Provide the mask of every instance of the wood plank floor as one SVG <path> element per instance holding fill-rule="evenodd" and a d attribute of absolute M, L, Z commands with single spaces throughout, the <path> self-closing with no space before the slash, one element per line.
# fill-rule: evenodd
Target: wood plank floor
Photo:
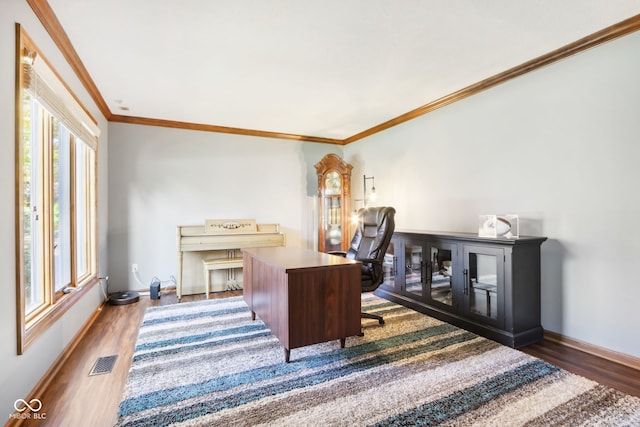
<path fill-rule="evenodd" d="M 31 420 L 22 424 L 30 426 L 43 425 L 68 426 L 111 426 L 116 422 L 119 403 L 123 394 L 137 336 L 138 330 L 146 308 L 153 305 L 164 305 L 178 302 L 174 292 L 163 293 L 161 300 L 151 300 L 143 295 L 138 303 L 121 306 L 105 305 L 95 322 L 58 372 L 51 383 L 38 398 L 42 401 L 43 407 L 42 412 L 46 413 L 46 420 L 40 421 Z M 640 397 L 640 372 L 631 368 L 616 364 L 555 343 L 545 341 L 528 347 L 522 351 L 534 356 L 538 357 L 567 370 L 636 396 Z M 118 355 L 113 371 L 107 374 L 88 376 L 97 358 L 111 355 Z M 232 295 L 241 295 L 241 290 L 221 293 L 212 293 L 210 297 L 224 297 Z M 202 299 L 202 295 L 184 296 L 183 301 Z"/>

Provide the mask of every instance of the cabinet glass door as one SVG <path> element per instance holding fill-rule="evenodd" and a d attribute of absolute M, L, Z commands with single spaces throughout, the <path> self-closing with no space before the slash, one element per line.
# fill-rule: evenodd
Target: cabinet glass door
<path fill-rule="evenodd" d="M 445 244 L 433 244 L 429 246 L 428 299 L 433 302 L 447 306 L 444 308 L 453 308 L 454 303 L 453 288 L 453 271 L 456 264 L 456 246 Z"/>
<path fill-rule="evenodd" d="M 420 300 L 424 295 L 424 286 L 426 281 L 423 274 L 423 248 L 422 244 L 413 244 L 409 242 L 405 246 L 405 254 L 404 258 L 405 264 L 405 291 L 413 296 L 418 296 Z"/>
<path fill-rule="evenodd" d="M 486 322 L 500 327 L 503 322 L 504 276 L 504 251 L 500 249 L 465 246 L 464 291 L 466 299 L 465 306 L 468 314 L 481 318 Z"/>
<path fill-rule="evenodd" d="M 383 262 L 383 284 L 392 288 L 395 288 L 398 280 L 397 262 L 397 258 L 396 251 L 398 246 L 397 242 L 392 239 L 388 246 Z"/>

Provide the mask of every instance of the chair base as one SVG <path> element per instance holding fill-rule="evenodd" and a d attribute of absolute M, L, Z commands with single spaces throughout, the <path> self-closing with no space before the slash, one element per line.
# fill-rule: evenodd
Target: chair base
<path fill-rule="evenodd" d="M 384 320 L 381 316 L 368 313 L 361 312 L 361 318 L 365 318 L 377 320 L 380 325 L 384 325 L 385 324 Z"/>

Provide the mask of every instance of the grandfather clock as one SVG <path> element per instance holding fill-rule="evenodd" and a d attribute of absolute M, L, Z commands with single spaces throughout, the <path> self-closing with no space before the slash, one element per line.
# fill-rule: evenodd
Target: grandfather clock
<path fill-rule="evenodd" d="M 350 181 L 352 166 L 335 154 L 328 154 L 315 165 L 318 179 L 319 221 L 319 239 L 318 250 L 322 252 L 337 251 L 347 251 L 350 242 L 349 227 Z"/>

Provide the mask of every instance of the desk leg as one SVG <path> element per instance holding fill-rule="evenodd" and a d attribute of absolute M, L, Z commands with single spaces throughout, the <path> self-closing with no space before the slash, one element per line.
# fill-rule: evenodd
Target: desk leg
<path fill-rule="evenodd" d="M 255 311 L 251 311 L 251 315 L 252 321 L 255 321 L 256 319 L 256 315 Z"/>
<path fill-rule="evenodd" d="M 286 348 L 284 348 L 284 350 L 285 362 L 288 363 L 290 362 L 290 350 Z"/>
<path fill-rule="evenodd" d="M 345 348 L 346 340 L 346 338 L 341 338 L 340 341 L 340 348 Z"/>

